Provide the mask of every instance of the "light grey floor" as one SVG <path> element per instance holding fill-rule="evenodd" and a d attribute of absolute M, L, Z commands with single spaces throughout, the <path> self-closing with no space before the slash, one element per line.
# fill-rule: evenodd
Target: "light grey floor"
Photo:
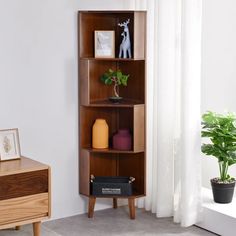
<path fill-rule="evenodd" d="M 120 207 L 117 209 L 109 209 L 95 212 L 94 219 L 88 219 L 86 214 L 71 217 L 53 221 L 45 222 L 42 225 L 42 236 L 109 236 L 121 235 L 124 236 L 149 236 L 159 235 L 172 236 L 176 235 L 187 236 L 214 236 L 215 234 L 209 232 L 194 226 L 187 228 L 181 228 L 179 225 L 172 222 L 172 218 L 161 218 L 157 219 L 154 214 L 137 209 L 135 220 L 129 220 L 128 207 Z M 10 229 L 0 231 L 0 236 L 32 236 L 32 225 L 22 226 L 21 231 L 17 231 Z"/>

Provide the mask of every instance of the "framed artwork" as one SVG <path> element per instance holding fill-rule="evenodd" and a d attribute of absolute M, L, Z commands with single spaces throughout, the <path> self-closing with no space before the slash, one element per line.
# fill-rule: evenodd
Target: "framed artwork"
<path fill-rule="evenodd" d="M 95 50 L 94 48 L 95 54 L 95 58 L 114 58 L 115 56 L 115 31 L 111 31 L 107 30 L 108 31 L 101 31 L 99 30 L 94 32 L 94 38 Z"/>
<path fill-rule="evenodd" d="M 7 160 L 16 159 L 20 158 L 21 154 L 20 153 L 20 149 L 19 138 L 18 129 L 7 129 L 3 130 L 0 130 L 0 160 L 2 161 Z"/>

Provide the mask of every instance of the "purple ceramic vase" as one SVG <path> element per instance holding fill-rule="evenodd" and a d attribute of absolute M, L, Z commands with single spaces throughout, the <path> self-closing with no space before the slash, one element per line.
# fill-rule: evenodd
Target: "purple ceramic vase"
<path fill-rule="evenodd" d="M 118 133 L 113 136 L 113 148 L 119 150 L 131 150 L 132 148 L 132 140 L 131 135 L 128 129 L 122 129 L 118 130 Z"/>

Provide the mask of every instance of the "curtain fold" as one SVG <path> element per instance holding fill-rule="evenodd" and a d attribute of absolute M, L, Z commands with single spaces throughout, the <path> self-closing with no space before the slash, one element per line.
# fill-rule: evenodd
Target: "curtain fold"
<path fill-rule="evenodd" d="M 174 216 L 174 221 L 179 223 L 183 226 L 188 226 L 196 223 L 199 219 L 201 208 L 201 187 L 200 134 L 200 92 L 201 70 L 201 0 L 146 0 L 147 13 L 147 112 L 147 184 L 146 188 L 147 198 L 138 201 L 138 206 L 143 207 L 156 213 L 157 217 L 161 217 Z M 139 7 L 139 1 L 137 1 L 136 7 Z"/>

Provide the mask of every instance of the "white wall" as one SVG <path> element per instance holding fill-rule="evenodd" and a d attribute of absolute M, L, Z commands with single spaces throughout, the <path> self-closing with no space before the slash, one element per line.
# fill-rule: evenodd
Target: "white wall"
<path fill-rule="evenodd" d="M 78 104 L 77 31 L 77 10 L 82 9 L 126 9 L 133 7 L 134 1 L 128 0 L 87 0 L 45 0 L 41 1 L 35 0 L 0 0 L 0 129 L 19 127 L 22 154 L 48 164 L 52 167 L 52 218 L 60 218 L 85 212 L 87 199 L 79 196 L 78 191 Z M 96 204 L 96 209 L 107 207 L 107 204 Z"/>
<path fill-rule="evenodd" d="M 236 29 L 236 0 L 203 0 L 203 29 L 202 68 L 202 112 L 209 110 L 215 111 L 217 112 L 232 111 L 236 112 Z M 204 186 L 209 187 L 209 179 L 218 175 L 218 169 L 217 160 L 206 155 L 203 159 L 203 182 Z M 236 177 L 236 167 L 230 168 L 230 173 Z"/>

